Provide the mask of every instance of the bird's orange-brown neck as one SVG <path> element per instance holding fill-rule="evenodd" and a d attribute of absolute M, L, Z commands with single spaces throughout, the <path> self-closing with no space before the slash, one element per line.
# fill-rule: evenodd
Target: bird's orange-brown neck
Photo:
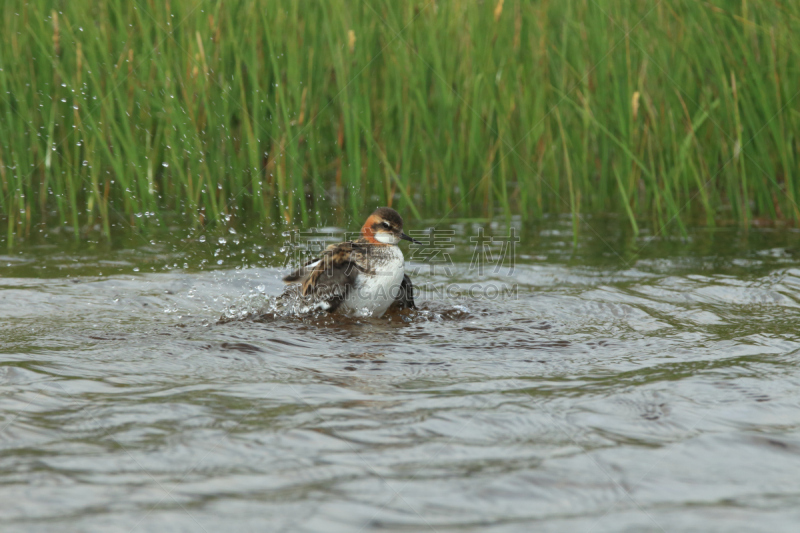
<path fill-rule="evenodd" d="M 361 229 L 361 235 L 363 239 L 372 244 L 381 245 L 389 245 L 378 241 L 375 237 L 375 232 L 372 227 L 381 221 L 373 215 L 370 215 L 364 224 Z"/>

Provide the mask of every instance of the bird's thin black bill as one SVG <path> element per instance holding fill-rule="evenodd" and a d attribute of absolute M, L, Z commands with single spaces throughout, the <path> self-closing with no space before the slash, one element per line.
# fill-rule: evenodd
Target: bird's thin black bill
<path fill-rule="evenodd" d="M 406 240 L 417 244 L 424 244 L 419 241 L 411 237 L 404 233 L 401 233 L 401 236 L 400 236 L 402 240 Z"/>

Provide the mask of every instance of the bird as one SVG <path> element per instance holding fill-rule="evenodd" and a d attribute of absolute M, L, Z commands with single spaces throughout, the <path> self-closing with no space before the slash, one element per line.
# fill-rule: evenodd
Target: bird
<path fill-rule="evenodd" d="M 302 296 L 311 299 L 313 308 L 340 314 L 381 317 L 389 309 L 415 309 L 412 282 L 404 270 L 404 256 L 398 245 L 401 240 L 423 244 L 403 233 L 403 220 L 397 211 L 388 207 L 380 207 L 367 218 L 360 231 L 360 236 L 357 240 L 333 244 L 327 247 L 320 256 L 310 260 L 283 279 L 286 284 L 299 284 L 299 291 Z"/>

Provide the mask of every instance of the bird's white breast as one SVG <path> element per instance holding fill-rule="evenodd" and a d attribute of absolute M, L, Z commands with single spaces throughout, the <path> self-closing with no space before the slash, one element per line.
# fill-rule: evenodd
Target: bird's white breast
<path fill-rule="evenodd" d="M 381 317 L 396 299 L 399 293 L 404 274 L 404 257 L 401 250 L 396 246 L 383 246 L 380 254 L 370 254 L 368 272 L 359 272 L 356 278 L 355 283 L 342 305 L 342 310 L 346 312 L 366 316 Z"/>

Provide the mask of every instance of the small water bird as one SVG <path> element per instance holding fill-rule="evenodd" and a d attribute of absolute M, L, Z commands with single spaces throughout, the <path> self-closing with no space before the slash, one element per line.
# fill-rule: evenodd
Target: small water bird
<path fill-rule="evenodd" d="M 302 296 L 311 298 L 314 307 L 331 312 L 380 317 L 391 307 L 399 309 L 415 309 L 412 283 L 404 271 L 404 256 L 398 246 L 401 239 L 418 244 L 423 244 L 403 233 L 403 220 L 396 210 L 382 206 L 369 216 L 361 229 L 359 240 L 329 245 L 319 257 L 311 260 L 282 279 L 287 283 L 299 283 Z"/>

